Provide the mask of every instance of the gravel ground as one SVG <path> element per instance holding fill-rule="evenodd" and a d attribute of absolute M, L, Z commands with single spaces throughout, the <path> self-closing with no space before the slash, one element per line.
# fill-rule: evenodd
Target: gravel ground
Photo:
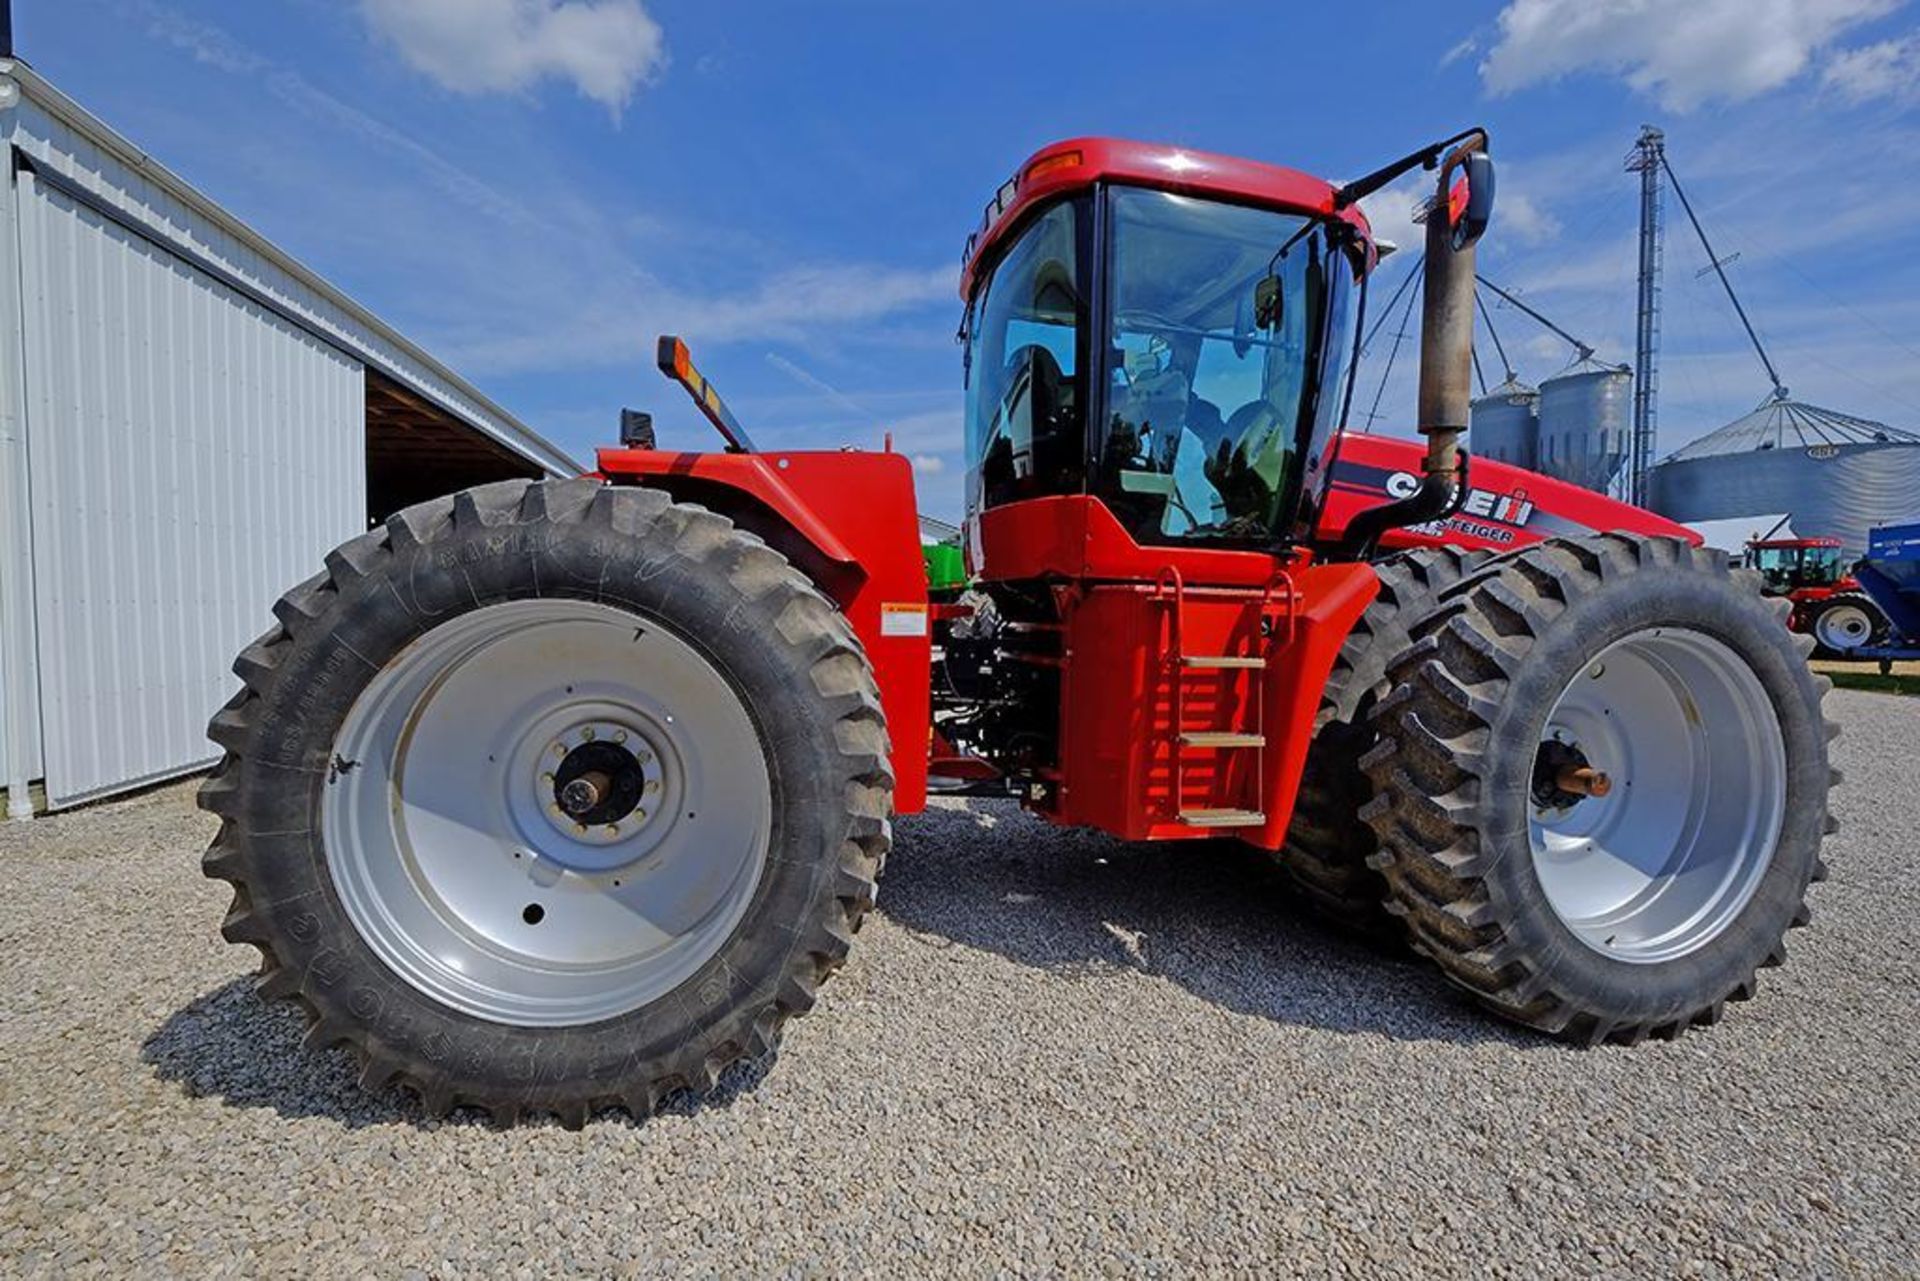
<path fill-rule="evenodd" d="M 473 1120 L 426 1124 L 403 1097 L 361 1095 L 342 1056 L 303 1053 L 296 1015 L 250 994 L 248 954 L 215 937 L 226 894 L 196 869 L 210 827 L 185 785 L 27 825 L 0 826 L 0 862 L 11 886 L 0 921 L 0 1266 L 14 1273 L 547 1273 L 563 1267 L 620 1272 L 1299 1272 L 1365 1275 L 1920 1275 L 1920 966 L 1915 935 L 1920 701 L 1840 692 L 1843 834 L 1828 847 L 1834 878 L 1815 891 L 1816 928 L 1795 935 L 1793 960 L 1716 1030 L 1632 1049 L 1573 1050 L 1486 1022 L 1424 969 L 1353 946 L 1283 905 L 1250 862 L 1053 831 L 1000 804 L 948 804 L 903 825 L 876 916 L 814 1015 L 792 1026 L 777 1068 L 736 1072 L 722 1098 L 638 1124 L 609 1116 L 574 1134 L 550 1125 L 501 1133 Z"/>

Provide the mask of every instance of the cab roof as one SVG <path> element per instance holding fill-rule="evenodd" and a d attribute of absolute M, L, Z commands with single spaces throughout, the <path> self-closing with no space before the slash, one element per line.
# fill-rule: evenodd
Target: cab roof
<path fill-rule="evenodd" d="M 1107 181 L 1312 215 L 1337 216 L 1355 228 L 1368 246 L 1369 265 L 1374 258 L 1370 225 L 1355 204 L 1335 210 L 1335 187 L 1327 181 L 1287 168 L 1175 146 L 1107 138 L 1078 138 L 1055 143 L 1033 154 L 997 192 L 964 250 L 960 289 L 963 300 L 971 297 L 979 268 L 1034 207 L 1052 197 Z"/>

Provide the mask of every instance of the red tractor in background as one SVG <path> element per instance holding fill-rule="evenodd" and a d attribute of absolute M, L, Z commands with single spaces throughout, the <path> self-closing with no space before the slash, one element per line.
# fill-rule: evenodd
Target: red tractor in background
<path fill-rule="evenodd" d="M 1789 622 L 1792 630 L 1814 636 L 1817 656 L 1842 657 L 1863 646 L 1877 643 L 1887 635 L 1888 619 L 1843 562 L 1843 544 L 1836 538 L 1764 538 L 1748 542 L 1742 562 L 1760 575 L 1767 595 L 1789 600 L 1792 610 Z"/>
<path fill-rule="evenodd" d="M 764 1053 L 845 958 L 893 843 L 893 817 L 922 809 L 929 784 L 1016 797 L 1039 817 L 1143 841 L 1230 837 L 1272 854 L 1311 898 L 1348 921 L 1398 932 L 1492 1011 L 1585 1042 L 1674 1036 L 1753 994 L 1757 968 L 1780 963 L 1831 825 L 1824 690 L 1757 579 L 1657 517 L 1466 453 L 1475 254 L 1494 196 L 1485 133 L 1472 129 L 1348 184 L 1179 148 L 1084 138 L 1041 150 L 998 190 L 963 258 L 967 590 L 929 596 L 907 459 L 889 452 L 759 452 L 675 339 L 661 357 L 725 439 L 721 452 L 666 452 L 637 429 L 581 480 L 489 485 L 408 509 L 342 546 L 274 608 L 279 623 L 237 659 L 242 688 L 209 728 L 226 755 L 201 796 L 222 821 L 204 867 L 235 887 L 223 934 L 262 952 L 261 992 L 301 1003 L 315 1044 L 350 1046 L 369 1088 L 404 1085 L 434 1114 L 476 1105 L 503 1122 L 547 1112 L 574 1126 L 602 1106 L 646 1113 L 671 1091 L 707 1091 L 730 1062 Z M 1418 427 L 1425 444 L 1343 434 L 1367 284 L 1379 254 L 1358 200 L 1419 165 L 1438 172 L 1427 237 Z"/>

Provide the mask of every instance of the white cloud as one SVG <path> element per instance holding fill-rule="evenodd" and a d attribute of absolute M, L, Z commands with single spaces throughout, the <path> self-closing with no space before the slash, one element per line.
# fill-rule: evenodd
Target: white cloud
<path fill-rule="evenodd" d="M 945 462 L 939 455 L 931 454 L 915 454 L 911 459 L 913 467 L 922 475 L 936 475 L 942 473 L 945 469 Z"/>
<path fill-rule="evenodd" d="M 496 314 L 448 325 L 440 342 L 460 367 L 502 374 L 568 367 L 611 367 L 646 357 L 658 332 L 676 332 L 699 344 L 766 341 L 806 344 L 829 332 L 845 334 L 951 297 L 954 272 L 948 268 L 917 270 L 866 263 L 818 263 L 779 271 L 753 291 L 734 294 L 693 293 L 670 286 L 623 260 L 611 276 L 604 275 L 611 264 L 594 258 L 565 265 L 553 255 L 567 253 L 567 246 L 549 243 L 547 255 L 515 251 L 495 268 L 525 272 L 526 302 L 516 309 L 527 323 L 503 329 Z M 536 324 L 534 298 L 545 301 L 551 312 Z"/>
<path fill-rule="evenodd" d="M 169 9 L 150 3 L 140 3 L 136 9 L 146 18 L 150 34 L 191 54 L 197 61 L 231 73 L 245 74 L 261 70 L 267 63 L 218 28 L 197 22 Z"/>
<path fill-rule="evenodd" d="M 1823 68 L 1822 85 L 1850 102 L 1858 103 L 1880 98 L 1911 100 L 1920 92 L 1920 36 L 1907 36 L 1835 53 Z"/>
<path fill-rule="evenodd" d="M 360 0 L 361 15 L 374 32 L 392 44 L 409 64 L 447 88 L 462 93 L 514 92 L 550 77 L 570 81 L 581 94 L 619 113 L 637 89 L 663 67 L 667 57 L 662 31 L 637 0 Z"/>
<path fill-rule="evenodd" d="M 802 347 L 920 332 L 903 318 L 931 304 L 954 308 L 955 269 L 816 259 L 756 274 L 757 287 L 734 293 L 687 282 L 686 259 L 753 256 L 751 239 L 718 224 L 687 229 L 605 208 L 556 179 L 509 191 L 448 160 L 405 129 L 346 102 L 213 26 L 190 21 L 158 0 L 133 0 L 153 36 L 210 65 L 260 84 L 273 98 L 350 143 L 361 174 L 354 184 L 324 183 L 315 176 L 326 150 L 269 147 L 256 156 L 256 177 L 279 192 L 298 192 L 298 214 L 311 220 L 308 237 L 410 302 L 403 320 L 441 356 L 469 375 L 486 377 L 649 364 L 656 334 L 678 331 L 700 346 L 725 341 L 782 341 Z M 877 444 L 883 420 L 861 408 Z M 944 322 L 932 330 L 946 341 Z"/>
<path fill-rule="evenodd" d="M 1553 239 L 1561 233 L 1561 223 L 1524 191 L 1509 190 L 1496 197 L 1495 216 L 1503 225 L 1502 230 L 1525 244 L 1541 244 Z"/>
<path fill-rule="evenodd" d="M 767 363 L 813 391 L 821 399 L 877 425 L 878 419 L 866 406 L 798 364 L 777 352 L 767 352 L 765 358 Z"/>
<path fill-rule="evenodd" d="M 874 320 L 907 308 L 954 298 L 956 275 L 952 268 L 906 269 L 858 263 L 803 265 L 776 272 L 749 294 L 686 301 L 684 326 L 719 341 L 802 337 L 823 323 Z"/>
<path fill-rule="evenodd" d="M 946 406 L 889 420 L 887 426 L 894 439 L 895 448 L 910 454 L 930 454 L 941 451 L 950 451 L 961 441 L 964 430 L 964 421 L 957 390 L 945 390 L 939 396 L 951 402 Z"/>
<path fill-rule="evenodd" d="M 1740 101 L 1779 87 L 1799 76 L 1822 50 L 1848 29 L 1893 11 L 1902 0 L 1511 0 L 1498 18 L 1499 38 L 1481 65 L 1483 80 L 1492 93 L 1502 94 L 1585 70 L 1622 75 L 1635 90 L 1653 96 L 1669 110 L 1686 111 L 1712 100 Z"/>
<path fill-rule="evenodd" d="M 1417 255 L 1424 243 L 1424 228 L 1413 220 L 1422 203 L 1433 195 L 1433 177 L 1423 172 L 1417 172 L 1362 200 L 1360 206 L 1371 225 L 1376 240 L 1390 241 L 1401 251 Z"/>
<path fill-rule="evenodd" d="M 1470 36 L 1463 39 L 1447 50 L 1440 59 L 1438 67 L 1445 68 L 1477 52 L 1479 45 L 1477 37 Z"/>
<path fill-rule="evenodd" d="M 313 85 L 296 71 L 279 68 L 261 58 L 248 68 L 262 73 L 267 87 L 274 95 L 304 115 L 332 125 L 355 136 L 363 144 L 405 162 L 447 198 L 479 214 L 525 231 L 541 226 L 540 216 L 518 199 L 444 159 L 420 141 Z"/>
<path fill-rule="evenodd" d="M 1360 202 L 1377 239 L 1388 240 L 1410 255 L 1418 254 L 1425 245 L 1425 227 L 1414 220 L 1425 202 L 1433 196 L 1435 179 L 1431 172 L 1418 170 Z M 1500 164 L 1494 218 L 1499 236 L 1528 245 L 1545 243 L 1561 234 L 1561 224 L 1528 189 L 1524 179 L 1517 180 L 1512 163 Z"/>

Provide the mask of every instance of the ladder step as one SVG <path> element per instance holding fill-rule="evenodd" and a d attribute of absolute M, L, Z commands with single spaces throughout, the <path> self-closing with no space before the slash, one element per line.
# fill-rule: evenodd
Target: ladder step
<path fill-rule="evenodd" d="M 1203 827 L 1251 827 L 1265 825 L 1265 816 L 1261 812 L 1241 809 L 1219 808 L 1181 810 L 1178 815 L 1180 821 L 1192 826 Z"/>
<path fill-rule="evenodd" d="M 1236 732 L 1185 732 L 1180 735 L 1180 741 L 1183 745 L 1205 748 L 1229 748 L 1262 747 L 1266 740 L 1263 734 Z"/>
<path fill-rule="evenodd" d="M 1265 667 L 1265 659 L 1256 657 L 1196 655 L 1183 657 L 1185 667 L 1201 669 L 1258 669 Z"/>

